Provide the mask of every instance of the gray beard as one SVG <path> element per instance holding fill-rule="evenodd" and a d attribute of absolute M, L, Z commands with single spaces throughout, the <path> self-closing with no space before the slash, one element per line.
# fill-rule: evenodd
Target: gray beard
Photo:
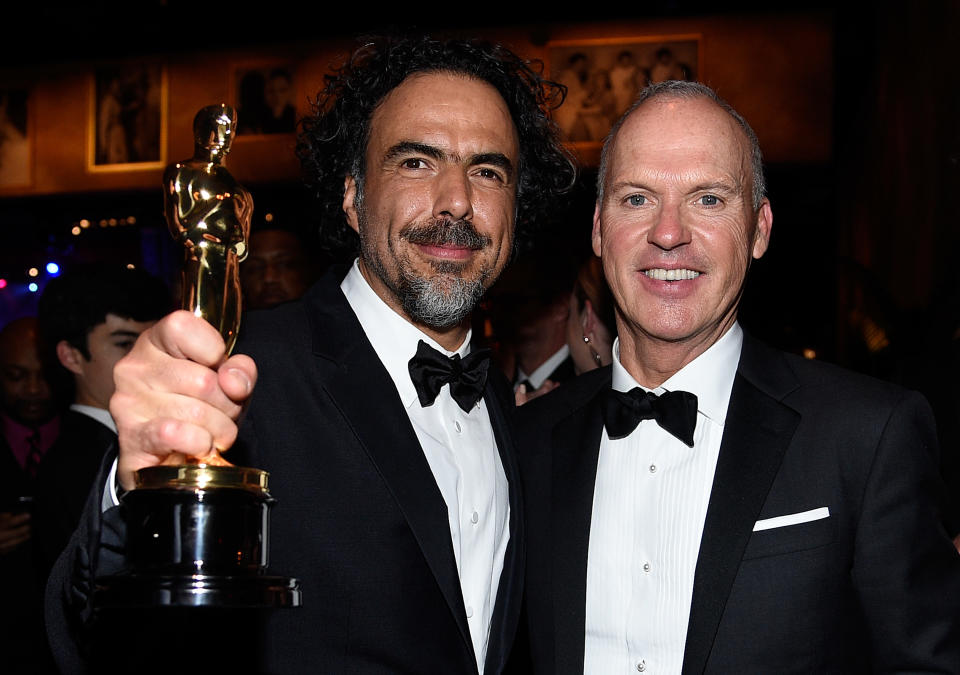
<path fill-rule="evenodd" d="M 456 276 L 448 275 L 431 279 L 417 278 L 407 274 L 407 270 L 402 270 L 396 291 L 406 314 L 415 321 L 430 327 L 440 329 L 456 325 L 468 317 L 483 294 L 485 275 L 480 279 L 466 280 Z"/>
<path fill-rule="evenodd" d="M 367 237 L 366 216 L 361 200 L 357 206 L 360 223 L 360 250 L 362 259 L 393 293 L 399 301 L 406 315 L 415 322 L 436 329 L 444 329 L 458 324 L 469 316 L 485 291 L 485 283 L 490 274 L 490 270 L 484 270 L 477 279 L 466 280 L 461 277 L 464 265 L 454 262 L 436 262 L 431 264 L 436 274 L 433 278 L 418 277 L 411 271 L 407 260 L 398 259 L 398 279 L 392 280 L 373 242 Z M 452 238 L 459 242 L 462 237 L 470 238 L 470 234 L 455 233 Z M 421 235 L 420 239 L 435 239 L 439 236 Z"/>

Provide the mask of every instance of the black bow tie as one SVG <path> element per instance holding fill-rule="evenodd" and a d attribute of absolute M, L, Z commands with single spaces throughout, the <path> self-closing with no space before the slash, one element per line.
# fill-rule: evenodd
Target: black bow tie
<path fill-rule="evenodd" d="M 697 396 L 686 391 L 669 391 L 660 396 L 635 387 L 629 393 L 610 389 L 605 399 L 604 412 L 605 424 L 609 438 L 614 440 L 626 437 L 636 428 L 641 420 L 650 419 L 656 420 L 660 427 L 689 446 L 693 447 L 697 413 Z"/>
<path fill-rule="evenodd" d="M 409 372 L 420 402 L 423 407 L 432 405 L 443 385 L 449 383 L 451 396 L 465 412 L 469 412 L 482 396 L 490 361 L 490 349 L 481 349 L 473 352 L 462 361 L 458 353 L 449 358 L 420 339 L 416 355 L 409 362 Z"/>

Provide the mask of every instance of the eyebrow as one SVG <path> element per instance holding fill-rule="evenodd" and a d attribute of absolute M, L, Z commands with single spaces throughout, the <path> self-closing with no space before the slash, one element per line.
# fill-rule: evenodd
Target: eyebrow
<path fill-rule="evenodd" d="M 628 181 L 621 181 L 611 186 L 604 192 L 609 193 L 614 193 L 624 189 L 637 189 L 651 191 L 653 190 L 644 183 Z"/>
<path fill-rule="evenodd" d="M 402 141 L 392 146 L 385 154 L 384 160 L 389 161 L 408 154 L 421 154 L 437 160 L 442 160 L 446 157 L 446 153 L 437 147 L 422 143 L 410 141 Z"/>
<path fill-rule="evenodd" d="M 729 183 L 722 181 L 715 181 L 696 185 L 690 192 L 713 191 L 721 192 L 722 191 L 737 194 L 742 193 L 742 186 L 740 182 L 737 182 L 732 185 Z"/>
<path fill-rule="evenodd" d="M 130 337 L 135 339 L 139 337 L 139 333 L 135 331 L 119 330 L 115 330 L 110 333 L 111 337 Z"/>
<path fill-rule="evenodd" d="M 412 141 L 402 141 L 389 148 L 384 157 L 384 161 L 390 161 L 409 154 L 420 154 L 439 161 L 449 160 L 459 163 L 463 163 L 464 159 L 457 155 L 451 156 L 441 149 L 428 144 Z M 508 174 L 508 178 L 512 178 L 514 171 L 513 164 L 505 154 L 497 152 L 488 152 L 471 155 L 466 162 L 469 166 L 490 165 L 501 169 Z"/>
<path fill-rule="evenodd" d="M 503 170 L 508 176 L 508 178 L 512 178 L 514 172 L 514 168 L 512 163 L 503 153 L 491 152 L 489 153 L 481 153 L 471 156 L 470 166 L 472 166 L 484 164 L 494 166 Z"/>
<path fill-rule="evenodd" d="M 701 183 L 694 186 L 688 193 L 707 191 L 724 192 L 738 194 L 743 193 L 743 186 L 739 181 L 733 184 L 723 181 L 713 181 L 705 183 Z M 644 183 L 640 182 L 626 181 L 622 181 L 611 186 L 606 192 L 614 193 L 624 189 L 636 189 L 645 190 L 653 192 L 654 190 Z"/>

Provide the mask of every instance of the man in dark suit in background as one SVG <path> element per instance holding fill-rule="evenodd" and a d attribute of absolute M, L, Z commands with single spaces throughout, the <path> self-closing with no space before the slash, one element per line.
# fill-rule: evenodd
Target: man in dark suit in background
<path fill-rule="evenodd" d="M 56 441 L 60 425 L 52 389 L 49 384 L 41 361 L 36 318 L 23 317 L 7 324 L 0 333 L 0 558 L 20 549 L 31 537 L 30 514 L 37 472 L 44 456 Z"/>
<path fill-rule="evenodd" d="M 960 560 L 941 524 L 943 504 L 932 417 L 923 398 L 885 383 L 774 351 L 744 334 L 735 319 L 747 269 L 767 249 L 772 223 L 756 136 L 742 118 L 703 84 L 669 82 L 648 88 L 613 130 L 602 155 L 592 239 L 617 305 L 618 338 L 612 367 L 596 370 L 521 409 L 521 468 L 527 501 L 528 569 L 525 588 L 531 653 L 536 673 L 684 672 L 691 673 L 960 672 Z"/>
<path fill-rule="evenodd" d="M 301 300 L 248 318 L 236 355 L 224 359 L 224 344 L 215 330 L 186 312 L 175 313 L 144 333 L 116 370 L 117 391 L 110 405 L 120 433 L 116 476 L 123 489 L 133 488 L 133 471 L 160 463 L 173 450 L 202 458 L 214 447 L 230 447 L 238 431 L 234 421 L 249 397 L 235 459 L 270 471 L 272 493 L 281 504 L 272 517 L 271 566 L 302 579 L 304 607 L 271 614 L 255 642 L 244 642 L 245 667 L 258 672 L 307 673 L 496 673 L 502 670 L 518 621 L 524 552 L 520 495 L 511 429 L 512 394 L 504 378 L 485 378 L 485 355 L 470 352 L 469 311 L 506 265 L 521 229 L 546 216 L 574 179 L 574 170 L 541 106 L 559 102 L 557 90 L 507 49 L 482 43 L 426 39 L 376 41 L 361 48 L 329 81 L 300 138 L 299 154 L 323 202 L 325 230 L 359 246 L 360 256 L 347 273 L 328 274 Z M 89 619 L 89 569 L 69 569 L 78 552 L 69 550 L 58 562 L 48 593 L 48 623 L 56 646 L 66 638 L 68 624 L 59 609 Z M 95 538 L 101 521 L 94 512 L 73 538 L 76 545 Z M 99 546 L 99 567 L 92 574 L 113 572 L 118 562 L 111 546 Z M 78 671 L 82 666 L 61 647 L 61 664 Z"/>
<path fill-rule="evenodd" d="M 48 283 L 39 302 L 38 319 L 45 360 L 71 381 L 73 393 L 71 408 L 62 416 L 59 438 L 45 456 L 38 472 L 35 509 L 35 544 L 40 570 L 48 572 L 78 523 L 84 504 L 105 454 L 116 441 L 116 428 L 108 410 L 109 400 L 114 391 L 113 368 L 117 361 L 128 353 L 138 336 L 171 309 L 170 293 L 162 282 L 140 269 L 128 269 L 125 265 L 104 263 L 70 269 Z"/>
<path fill-rule="evenodd" d="M 39 466 L 59 433 L 60 425 L 52 389 L 46 377 L 40 356 L 36 318 L 24 316 L 9 323 L 0 332 L 0 599 L 0 670 L 15 675 L 53 670 L 40 658 L 45 644 L 42 615 L 42 586 L 35 574 L 34 538 L 36 533 L 32 516 L 32 506 Z"/>
<path fill-rule="evenodd" d="M 514 262 L 491 292 L 490 301 L 490 317 L 494 334 L 501 345 L 501 352 L 511 353 L 515 358 L 515 370 L 507 375 L 513 380 L 514 389 L 523 399 L 544 393 L 575 376 L 574 366 L 567 343 L 567 325 L 570 312 L 570 297 L 576 273 L 575 260 L 568 250 L 569 242 L 561 241 L 551 246 L 539 242 L 537 247 Z"/>

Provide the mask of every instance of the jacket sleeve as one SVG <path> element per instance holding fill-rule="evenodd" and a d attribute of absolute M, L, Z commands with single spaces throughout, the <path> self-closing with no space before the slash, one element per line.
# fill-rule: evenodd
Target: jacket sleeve
<path fill-rule="evenodd" d="M 46 587 L 45 604 L 45 618 L 49 642 L 61 674 L 70 675 L 88 672 L 87 660 L 93 611 L 92 600 L 95 578 L 116 573 L 122 569 L 124 557 L 125 526 L 119 505 L 103 511 L 104 497 L 111 468 L 117 456 L 116 446 L 106 454 L 87 498 L 78 528 L 74 531 L 66 548 L 59 557 L 52 570 Z"/>
<path fill-rule="evenodd" d="M 852 578 L 867 621 L 874 657 L 874 668 L 886 672 L 927 672 L 960 673 L 960 558 L 942 526 L 945 503 L 945 493 L 937 468 L 937 449 L 932 413 L 922 397 L 909 392 L 894 407 L 881 436 L 866 483 L 855 544 Z"/>

